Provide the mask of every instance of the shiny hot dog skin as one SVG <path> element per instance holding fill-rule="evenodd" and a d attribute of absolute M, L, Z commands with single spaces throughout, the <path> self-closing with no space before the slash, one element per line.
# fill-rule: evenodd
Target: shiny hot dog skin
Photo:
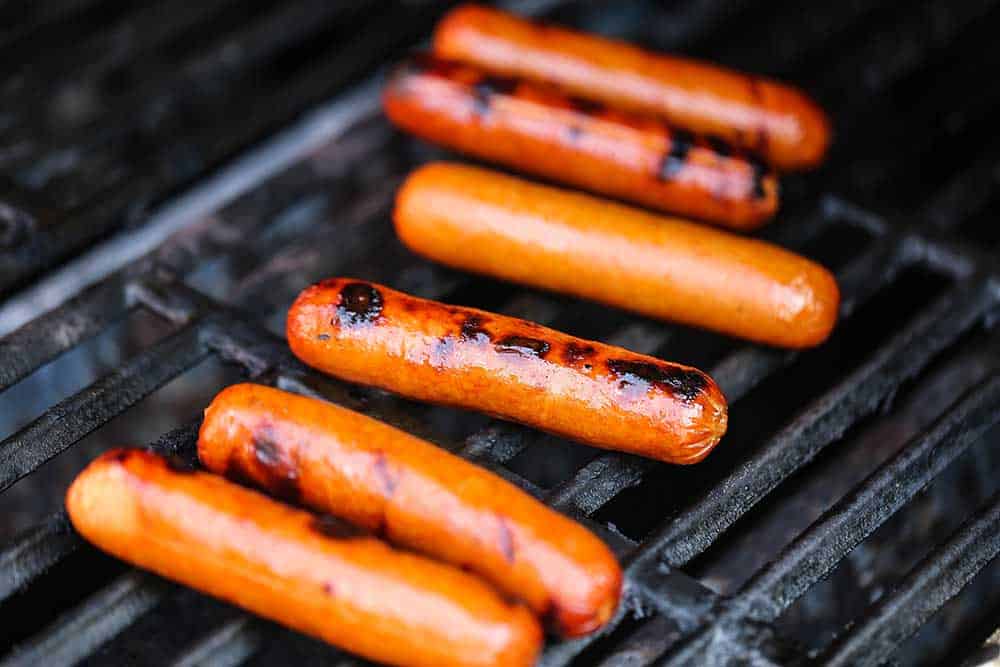
<path fill-rule="evenodd" d="M 705 457 L 725 432 L 727 416 L 726 402 L 713 380 L 701 371 L 596 342 L 580 339 L 527 321 L 470 308 L 452 306 L 407 295 L 376 284 L 348 278 L 334 278 L 303 290 L 287 315 L 287 337 L 292 350 L 305 363 L 345 380 L 377 386 L 418 400 L 481 411 L 599 447 L 624 451 L 674 463 L 695 463 Z"/>
<path fill-rule="evenodd" d="M 527 608 L 508 603 L 482 581 L 456 569 L 416 555 L 394 550 L 379 540 L 346 530 L 344 524 L 284 505 L 212 474 L 177 468 L 162 457 L 140 450 L 114 450 L 97 459 L 77 477 L 67 493 L 66 506 L 74 526 L 85 538 L 112 555 L 369 658 L 398 665 L 455 666 L 488 665 L 531 665 L 540 647 L 541 630 Z"/>
<path fill-rule="evenodd" d="M 656 318 L 681 322 L 775 346 L 797 348 L 817 345 L 828 337 L 836 321 L 840 295 L 834 276 L 820 265 L 775 245 L 676 219 L 661 217 L 593 197 L 533 183 L 485 169 L 456 164 L 438 163 L 424 166 L 410 175 L 398 194 L 394 217 L 398 237 L 416 253 L 453 267 L 598 301 Z"/>
<path fill-rule="evenodd" d="M 822 161 L 830 142 L 831 132 L 828 118 L 818 105 L 800 90 L 777 82 L 698 61 L 646 51 L 626 43 L 532 21 L 498 10 L 472 4 L 458 7 L 443 18 L 435 32 L 433 47 L 435 55 L 466 62 L 500 74 L 552 83 L 580 96 L 599 100 L 611 106 L 659 115 L 677 126 L 699 134 L 711 135 L 758 154 L 783 171 L 810 168 Z"/>
<path fill-rule="evenodd" d="M 621 573 L 617 560 L 604 543 L 590 532 L 494 474 L 407 433 L 353 411 L 321 401 L 254 384 L 242 384 L 227 388 L 207 407 L 198 442 L 199 458 L 209 470 L 241 479 L 373 531 L 389 540 L 482 575 L 510 595 L 524 600 L 563 636 L 577 637 L 599 628 L 612 616 L 621 592 Z"/>
<path fill-rule="evenodd" d="M 533 83 L 497 77 L 476 68 L 423 55 L 415 57 L 397 69 L 387 85 L 383 97 L 385 112 L 394 123 L 418 136 L 485 159 L 548 178 L 667 211 L 738 229 L 753 229 L 774 216 L 778 206 L 777 178 L 759 163 L 735 152 L 723 144 L 696 137 L 687 131 L 669 129 L 661 120 L 609 109 Z"/>

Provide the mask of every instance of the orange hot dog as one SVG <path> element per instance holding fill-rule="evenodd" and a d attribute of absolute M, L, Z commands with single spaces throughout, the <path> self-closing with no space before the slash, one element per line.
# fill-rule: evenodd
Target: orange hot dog
<path fill-rule="evenodd" d="M 287 314 L 287 337 L 292 350 L 305 363 L 346 380 L 377 386 L 419 400 L 485 412 L 596 446 L 629 452 L 673 463 L 695 463 L 705 457 L 725 432 L 727 417 L 726 401 L 712 379 L 700 371 L 597 342 L 584 340 L 523 320 L 470 308 L 451 306 L 397 292 L 386 287 L 348 278 L 334 278 L 305 289 Z"/>
<path fill-rule="evenodd" d="M 455 666 L 532 665 L 541 643 L 541 629 L 526 608 L 507 603 L 480 579 L 414 554 L 396 551 L 374 538 L 345 532 L 343 524 L 283 505 L 211 474 L 174 469 L 165 459 L 141 450 L 114 450 L 97 459 L 77 477 L 67 493 L 66 505 L 74 526 L 86 539 L 117 557 L 374 660 L 400 665 Z"/>
<path fill-rule="evenodd" d="M 441 57 L 468 62 L 497 73 L 554 83 L 576 94 L 627 109 L 660 115 L 676 125 L 700 134 L 708 134 L 761 155 L 780 170 L 792 170 L 813 167 L 822 161 L 831 139 L 830 122 L 820 107 L 800 90 L 780 83 L 693 60 L 647 51 L 619 41 L 526 20 L 504 12 L 477 5 L 465 5 L 451 11 L 439 23 L 434 36 L 434 52 Z"/>
<path fill-rule="evenodd" d="M 487 170 L 462 165 L 441 163 L 428 165 L 412 173 L 398 194 L 394 216 L 398 237 L 415 252 L 453 267 L 587 298 L 662 319 L 681 322 L 772 345 L 795 348 L 818 345 L 830 335 L 838 313 L 839 291 L 834 277 L 822 266 L 774 245 L 679 220 L 663 218 L 600 199 L 540 185 Z"/>
<path fill-rule="evenodd" d="M 606 545 L 589 531 L 499 477 L 425 441 L 353 411 L 332 404 L 259 385 L 240 384 L 222 391 L 207 409 L 198 442 L 199 459 L 211 471 L 249 480 L 273 493 L 293 496 L 298 501 L 376 532 L 392 542 L 406 546 L 482 575 L 507 593 L 525 600 L 532 609 L 552 621 L 563 636 L 579 637 L 598 628 L 610 618 L 618 604 L 622 575 L 617 561 Z"/>
<path fill-rule="evenodd" d="M 696 138 L 687 131 L 668 129 L 660 120 L 603 108 L 598 104 L 577 100 L 536 84 L 496 77 L 473 67 L 418 55 L 395 71 L 383 94 L 384 109 L 393 122 L 419 136 L 472 155 L 572 185 L 733 228 L 752 229 L 772 218 L 778 207 L 777 179 L 758 162 L 734 153 L 722 143 Z"/>

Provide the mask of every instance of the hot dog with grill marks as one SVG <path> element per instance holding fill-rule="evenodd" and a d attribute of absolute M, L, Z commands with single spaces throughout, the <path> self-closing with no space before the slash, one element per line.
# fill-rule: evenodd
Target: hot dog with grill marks
<path fill-rule="evenodd" d="M 629 452 L 673 463 L 694 463 L 704 458 L 720 439 L 727 425 L 726 401 L 712 379 L 700 371 L 597 342 L 584 340 L 523 320 L 470 308 L 457 307 L 419 298 L 356 279 L 336 277 L 308 288 L 299 295 L 287 317 L 287 337 L 292 350 L 305 363 L 346 380 L 377 386 L 419 400 L 477 410 L 522 423 L 595 446 Z"/>
<path fill-rule="evenodd" d="M 661 319 L 677 321 L 776 346 L 799 348 L 817 345 L 828 337 L 836 321 L 840 294 L 834 277 L 822 266 L 777 246 L 679 220 L 664 218 L 592 197 L 541 185 L 483 169 L 463 165 L 438 163 L 425 166 L 410 175 L 398 194 L 394 217 L 398 237 L 415 252 L 453 267 L 595 300 Z"/>
<path fill-rule="evenodd" d="M 777 82 L 698 61 L 647 51 L 626 43 L 531 21 L 495 9 L 467 4 L 451 11 L 438 25 L 434 37 L 433 52 L 442 57 L 467 62 L 500 74 L 554 83 L 576 94 L 622 108 L 660 115 L 673 124 L 696 133 L 711 135 L 760 155 L 782 171 L 812 167 L 822 161 L 831 139 L 830 122 L 820 107 L 800 90 Z"/>
<path fill-rule="evenodd" d="M 578 100 L 537 84 L 496 77 L 471 66 L 441 60 L 419 55 L 397 69 L 387 85 L 383 97 L 385 111 L 393 122 L 421 137 L 485 159 L 576 186 L 737 229 L 753 229 L 773 217 L 778 205 L 777 179 L 760 163 L 734 152 L 723 143 L 696 137 L 685 131 L 669 129 L 661 120 L 604 108 L 599 104 Z"/>
<path fill-rule="evenodd" d="M 226 388 L 207 408 L 198 441 L 199 458 L 208 470 L 248 480 L 265 489 L 376 532 L 392 542 L 426 553 L 484 576 L 507 593 L 525 600 L 533 610 L 549 619 L 563 636 L 578 637 L 596 629 L 608 621 L 617 605 L 622 584 L 618 562 L 605 544 L 582 526 L 549 508 L 505 480 L 432 444 L 356 412 L 332 404 L 259 385 L 243 384 Z"/>
<path fill-rule="evenodd" d="M 508 603 L 481 580 L 451 567 L 413 554 L 396 551 L 374 538 L 351 533 L 344 524 L 283 505 L 214 475 L 175 468 L 163 458 L 141 450 L 114 450 L 97 459 L 77 477 L 67 493 L 66 505 L 74 526 L 85 538 L 114 556 L 375 660 L 401 665 L 454 666 L 532 665 L 541 643 L 541 629 L 526 607 Z"/>

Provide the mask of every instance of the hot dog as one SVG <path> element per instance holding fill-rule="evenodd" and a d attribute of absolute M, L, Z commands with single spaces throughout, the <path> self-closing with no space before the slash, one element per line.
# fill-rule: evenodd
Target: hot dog
<path fill-rule="evenodd" d="M 776 346 L 799 348 L 820 344 L 830 334 L 838 314 L 839 292 L 835 279 L 826 268 L 774 245 L 675 219 L 663 218 L 586 195 L 565 191 L 474 167 L 441 163 L 428 165 L 411 174 L 398 194 L 394 217 L 398 237 L 415 252 L 453 267 L 587 298 L 659 318 L 706 328 Z"/>
<path fill-rule="evenodd" d="M 441 57 L 463 61 L 503 75 L 522 77 L 559 85 L 573 93 L 622 108 L 660 115 L 675 125 L 700 134 L 708 134 L 756 153 L 781 170 L 791 170 L 815 166 L 822 160 L 830 141 L 830 123 L 824 112 L 805 93 L 787 85 L 694 60 L 650 52 L 622 42 L 531 21 L 497 10 L 475 5 L 465 5 L 451 11 L 440 22 L 434 35 L 433 50 Z"/>
<path fill-rule="evenodd" d="M 353 411 L 332 404 L 259 385 L 243 384 L 224 389 L 206 410 L 198 442 L 199 459 L 209 470 L 247 480 L 273 493 L 289 495 L 297 501 L 380 534 L 389 540 L 480 574 L 511 595 L 525 600 L 533 610 L 551 620 L 560 635 L 578 637 L 604 625 L 617 606 L 621 587 L 621 569 L 607 546 L 589 531 L 495 475 L 425 441 Z"/>
<path fill-rule="evenodd" d="M 345 380 L 377 386 L 419 400 L 481 411 L 596 446 L 634 453 L 672 463 L 694 463 L 704 458 L 720 439 L 727 425 L 726 402 L 713 380 L 700 371 L 597 342 L 584 340 L 520 319 L 413 297 L 373 283 L 336 277 L 303 290 L 293 305 L 287 318 L 287 337 L 292 350 L 303 362 Z"/>
<path fill-rule="evenodd" d="M 139 450 L 114 450 L 97 459 L 77 477 L 67 493 L 66 506 L 74 526 L 86 539 L 117 557 L 367 657 L 399 665 L 531 665 L 540 647 L 541 630 L 527 608 L 506 602 L 481 580 L 451 567 L 412 554 L 396 551 L 374 538 L 344 532 L 344 525 L 284 505 L 212 474 L 176 469 L 160 456 Z"/>
<path fill-rule="evenodd" d="M 743 230 L 758 227 L 774 215 L 778 205 L 778 181 L 762 164 L 732 152 L 726 145 L 693 136 L 686 131 L 669 129 L 661 120 L 603 108 L 598 104 L 575 99 L 537 84 L 496 77 L 474 67 L 418 55 L 397 69 L 384 90 L 384 108 L 391 121 L 421 137 L 485 159 L 548 178 L 667 211 Z"/>

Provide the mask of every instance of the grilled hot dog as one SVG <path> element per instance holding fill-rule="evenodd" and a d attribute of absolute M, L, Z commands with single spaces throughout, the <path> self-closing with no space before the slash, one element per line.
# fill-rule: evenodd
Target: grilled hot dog
<path fill-rule="evenodd" d="M 470 308 L 456 307 L 407 295 L 382 286 L 347 278 L 336 278 L 308 288 L 299 295 L 287 317 L 287 337 L 292 350 L 303 362 L 343 379 L 376 386 L 420 400 L 486 412 L 599 447 L 630 452 L 674 463 L 694 463 L 704 458 L 724 434 L 727 418 L 726 402 L 715 383 L 701 371 L 596 342 L 579 339 L 527 321 Z"/>
<path fill-rule="evenodd" d="M 696 133 L 712 135 L 762 156 L 783 171 L 811 167 L 821 162 L 830 141 L 830 125 L 827 116 L 808 96 L 791 86 L 698 61 L 646 51 L 626 43 L 527 20 L 492 8 L 467 4 L 452 11 L 438 24 L 433 43 L 434 52 L 441 57 L 467 62 L 499 74 L 528 78 L 558 85 L 575 94 L 626 109 L 661 115 L 673 124 Z"/>
<path fill-rule="evenodd" d="M 200 461 L 211 471 L 247 479 L 273 493 L 282 494 L 371 530 L 398 544 L 418 550 L 484 576 L 506 592 L 526 600 L 534 611 L 552 620 L 563 636 L 580 637 L 607 622 L 618 603 L 622 576 L 616 559 L 604 543 L 578 524 L 549 508 L 501 478 L 425 441 L 353 411 L 332 404 L 259 385 L 243 384 L 224 389 L 206 410 L 198 444 Z"/>
<path fill-rule="evenodd" d="M 395 551 L 377 539 L 344 532 L 344 525 L 281 504 L 211 474 L 175 469 L 165 459 L 141 450 L 115 450 L 100 457 L 79 475 L 68 491 L 66 505 L 75 528 L 98 547 L 120 558 L 367 657 L 399 665 L 456 666 L 483 665 L 531 665 L 540 647 L 541 631 L 528 609 L 507 603 L 482 581 L 451 567 L 411 554 Z"/>
<path fill-rule="evenodd" d="M 384 91 L 384 107 L 389 118 L 414 134 L 473 155 L 583 188 L 641 203 L 655 208 L 740 229 L 753 229 L 773 217 L 778 205 L 777 179 L 759 163 L 737 154 L 720 142 L 697 138 L 685 131 L 668 129 L 661 120 L 607 109 L 536 84 L 493 76 L 471 66 L 418 55 L 397 70 Z"/>
<path fill-rule="evenodd" d="M 658 318 L 673 320 L 777 346 L 800 348 L 819 344 L 830 334 L 838 312 L 839 292 L 834 277 L 819 265 L 776 246 L 675 219 L 666 219 L 588 196 L 536 184 L 483 169 L 453 164 L 430 164 L 411 174 L 398 195 L 394 216 L 398 237 L 415 252 L 453 267 L 595 300 Z"/>

